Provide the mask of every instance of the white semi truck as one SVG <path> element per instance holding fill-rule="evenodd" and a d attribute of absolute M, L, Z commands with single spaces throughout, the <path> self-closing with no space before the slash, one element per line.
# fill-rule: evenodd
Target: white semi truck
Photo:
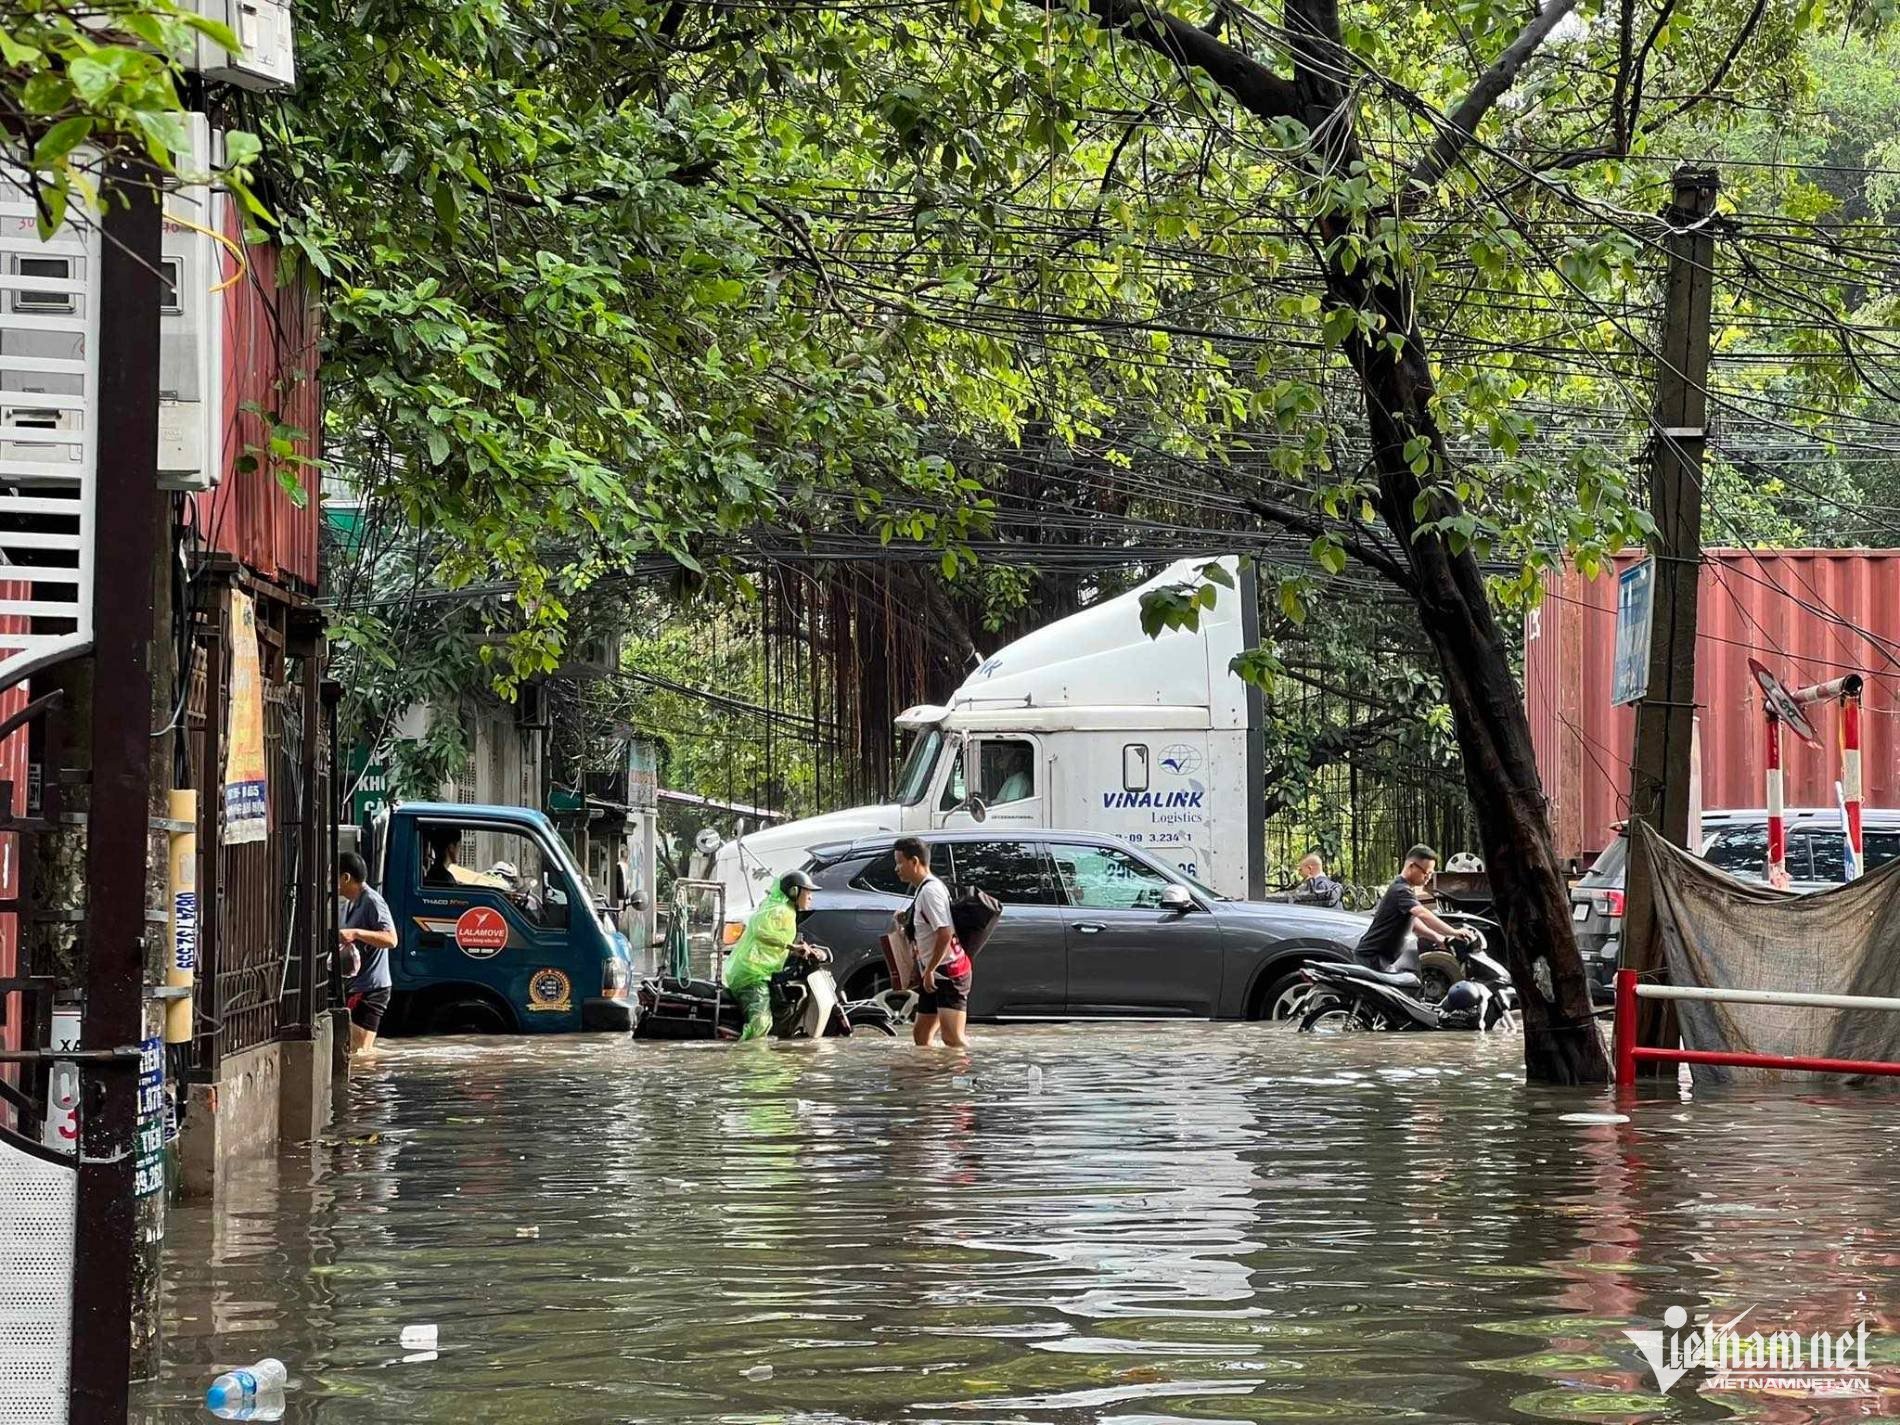
<path fill-rule="evenodd" d="M 713 876 L 724 884 L 728 917 L 755 904 L 773 878 L 803 864 L 812 847 L 886 834 L 925 834 L 944 827 L 1039 827 L 1111 834 L 1179 866 L 1186 873 L 1229 897 L 1259 897 L 1264 881 L 1264 778 L 1261 693 L 1229 670 L 1232 659 L 1257 639 L 1257 600 L 1250 568 L 1232 557 L 1180 560 L 1147 584 L 1030 633 L 981 663 L 945 706 L 913 706 L 895 720 L 912 739 L 890 802 L 805 818 L 724 843 L 715 855 Z M 1142 629 L 1141 598 L 1151 588 L 1202 583 L 1198 570 L 1218 561 L 1234 579 L 1193 631 L 1173 630 L 1151 639 Z"/>

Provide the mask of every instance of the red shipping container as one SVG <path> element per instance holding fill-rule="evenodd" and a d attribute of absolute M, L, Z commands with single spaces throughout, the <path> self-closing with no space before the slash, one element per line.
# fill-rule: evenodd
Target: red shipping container
<path fill-rule="evenodd" d="M 285 283 L 277 246 L 244 246 L 246 270 L 224 293 L 222 421 L 224 436 L 222 481 L 214 491 L 194 496 L 199 531 L 211 550 L 233 556 L 264 578 L 313 594 L 318 586 L 319 477 L 313 465 L 287 463 L 307 497 L 301 507 L 280 484 L 268 454 L 272 428 L 265 412 L 293 431 L 296 455 L 312 459 L 320 452 L 321 405 L 318 375 L 320 326 L 316 293 L 307 265 Z M 225 279 L 238 270 L 235 257 L 227 248 L 221 262 Z M 234 241 L 241 237 L 234 217 L 225 228 Z M 249 454 L 256 468 L 239 469 Z"/>
<path fill-rule="evenodd" d="M 1765 798 L 1763 703 L 1746 664 L 1754 656 L 1794 688 L 1860 672 L 1866 680 L 1862 737 L 1865 806 L 1894 807 L 1900 770 L 1900 550 L 1717 550 L 1706 550 L 1698 588 L 1697 697 L 1702 768 L 1702 805 L 1709 810 L 1762 807 Z M 1618 588 L 1612 572 L 1591 581 L 1570 570 L 1546 580 L 1544 601 L 1526 622 L 1525 697 L 1558 854 L 1566 858 L 1599 851 L 1613 836 L 1612 824 L 1627 815 L 1635 709 L 1610 706 Z M 1823 747 L 1814 750 L 1783 734 L 1787 807 L 1834 807 L 1840 767 L 1838 707 L 1825 703 L 1811 710 Z M 1643 557 L 1632 553 L 1617 559 L 1618 570 Z"/>

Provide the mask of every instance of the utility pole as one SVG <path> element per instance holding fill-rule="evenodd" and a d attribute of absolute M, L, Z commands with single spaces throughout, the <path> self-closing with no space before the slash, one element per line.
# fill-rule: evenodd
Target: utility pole
<path fill-rule="evenodd" d="M 144 1002 L 151 750 L 153 583 L 148 571 L 128 571 L 124 560 L 149 558 L 156 541 L 162 204 L 158 176 L 150 170 L 116 163 L 105 174 L 98 287 L 98 455 L 93 578 L 94 640 L 83 929 L 84 1005 L 81 1034 L 82 1103 L 73 1297 L 73 1343 L 85 1360 L 71 1371 L 71 1425 L 121 1425 L 128 1413 L 134 1300 L 146 1283 L 136 1281 L 136 1131 Z"/>
<path fill-rule="evenodd" d="M 1687 839 L 1694 724 L 1698 586 L 1701 561 L 1702 479 L 1706 438 L 1717 171 L 1685 166 L 1674 172 L 1672 201 L 1666 212 L 1669 260 L 1655 410 L 1649 505 L 1655 525 L 1653 603 L 1647 691 L 1638 706 L 1631 784 L 1631 822 L 1645 821 L 1677 846 Z M 1651 867 L 1640 852 L 1629 859 L 1622 965 L 1646 974 L 1663 968 L 1664 958 L 1656 924 Z M 1671 1001 L 1643 1000 L 1637 1043 L 1649 1047 L 1674 1047 L 1679 1034 Z"/>

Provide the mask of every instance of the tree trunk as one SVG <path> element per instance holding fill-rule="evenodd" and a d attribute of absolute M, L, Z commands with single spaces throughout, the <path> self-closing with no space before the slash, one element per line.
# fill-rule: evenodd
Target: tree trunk
<path fill-rule="evenodd" d="M 1555 854 L 1522 698 L 1512 671 L 1509 649 L 1492 610 L 1482 571 L 1470 549 L 1455 553 L 1440 532 L 1420 533 L 1416 507 L 1422 487 L 1404 454 L 1409 441 L 1424 435 L 1442 469 L 1449 457 L 1431 407 L 1432 377 L 1423 344 L 1408 318 L 1416 306 L 1401 282 L 1367 279 L 1364 266 L 1350 273 L 1335 268 L 1328 276 L 1332 300 L 1383 315 L 1388 330 L 1404 333 L 1403 349 L 1396 355 L 1381 338 L 1356 337 L 1347 352 L 1362 384 L 1380 492 L 1379 512 L 1404 549 L 1423 628 L 1440 661 L 1505 945 L 1503 951 L 1521 1002 L 1528 1079 L 1563 1084 L 1606 1083 L 1610 1069 L 1596 1025 L 1585 969 L 1574 936 L 1567 891 Z M 1436 496 L 1425 513 L 1434 519 L 1455 511 Z"/>
<path fill-rule="evenodd" d="M 1410 592 L 1441 665 L 1506 944 L 1505 955 L 1522 1002 L 1527 1076 L 1548 1083 L 1602 1083 L 1609 1077 L 1553 847 L 1521 697 L 1478 563 L 1468 548 L 1455 553 L 1440 532 L 1420 533 L 1421 524 L 1459 513 L 1455 500 L 1438 492 L 1419 510 L 1420 483 L 1405 452 L 1409 443 L 1424 436 L 1438 470 L 1449 469 L 1448 453 L 1431 407 L 1433 383 L 1407 276 L 1370 245 L 1347 266 L 1338 240 L 1354 233 L 1371 240 L 1414 185 L 1425 189 L 1460 159 L 1472 135 L 1564 13 L 1553 3 L 1532 17 L 1522 35 L 1476 81 L 1419 172 L 1402 175 L 1386 208 L 1363 214 L 1331 207 L 1318 215 L 1329 310 L 1341 307 L 1378 318 L 1379 328 L 1369 334 L 1356 328 L 1345 343 L 1365 400 L 1381 514 L 1404 552 L 1406 570 L 1384 570 Z M 1310 136 L 1305 162 L 1316 188 L 1337 175 L 1367 172 L 1356 131 L 1354 78 L 1360 70 L 1343 43 L 1338 0 L 1284 0 L 1284 29 L 1293 72 L 1290 81 L 1248 54 L 1147 0 L 1086 0 L 1098 24 L 1208 77 L 1240 107 L 1266 122 L 1295 117 Z M 1388 334 L 1404 338 L 1396 354 L 1386 340 Z"/>

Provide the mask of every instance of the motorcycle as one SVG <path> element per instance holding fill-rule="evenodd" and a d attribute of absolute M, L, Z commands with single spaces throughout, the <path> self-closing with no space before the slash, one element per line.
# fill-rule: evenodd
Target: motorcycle
<path fill-rule="evenodd" d="M 1450 909 L 1439 909 L 1438 918 L 1455 927 L 1470 931 L 1473 938 L 1466 944 L 1486 957 L 1476 975 L 1469 973 L 1463 960 L 1450 945 L 1436 944 L 1418 951 L 1416 970 L 1421 980 L 1422 998 L 1432 1003 L 1440 1003 L 1454 984 L 1471 977 L 1490 985 L 1510 985 L 1509 976 L 1489 950 L 1491 935 L 1501 936 L 1501 927 L 1493 920 L 1473 914 Z"/>
<path fill-rule="evenodd" d="M 795 946 L 784 967 L 768 981 L 774 1037 L 785 1039 L 845 1036 L 859 1030 L 895 1037 L 898 1023 L 891 1007 L 881 999 L 842 1002 L 830 967 L 831 955 L 824 946 Z M 635 1037 L 662 1040 L 739 1039 L 745 1027 L 745 1013 L 734 995 L 717 981 L 661 978 L 643 980 L 636 993 L 639 1011 L 634 1030 Z"/>
<path fill-rule="evenodd" d="M 1516 993 L 1506 968 L 1489 952 L 1481 931 L 1472 925 L 1472 937 L 1421 951 L 1414 943 L 1384 970 L 1357 963 L 1314 963 L 1301 971 L 1311 986 L 1303 1005 L 1300 1030 L 1457 1031 L 1508 1029 L 1515 1026 Z M 1449 981 L 1437 999 L 1430 998 L 1425 961 L 1431 957 L 1432 989 L 1440 979 Z"/>

